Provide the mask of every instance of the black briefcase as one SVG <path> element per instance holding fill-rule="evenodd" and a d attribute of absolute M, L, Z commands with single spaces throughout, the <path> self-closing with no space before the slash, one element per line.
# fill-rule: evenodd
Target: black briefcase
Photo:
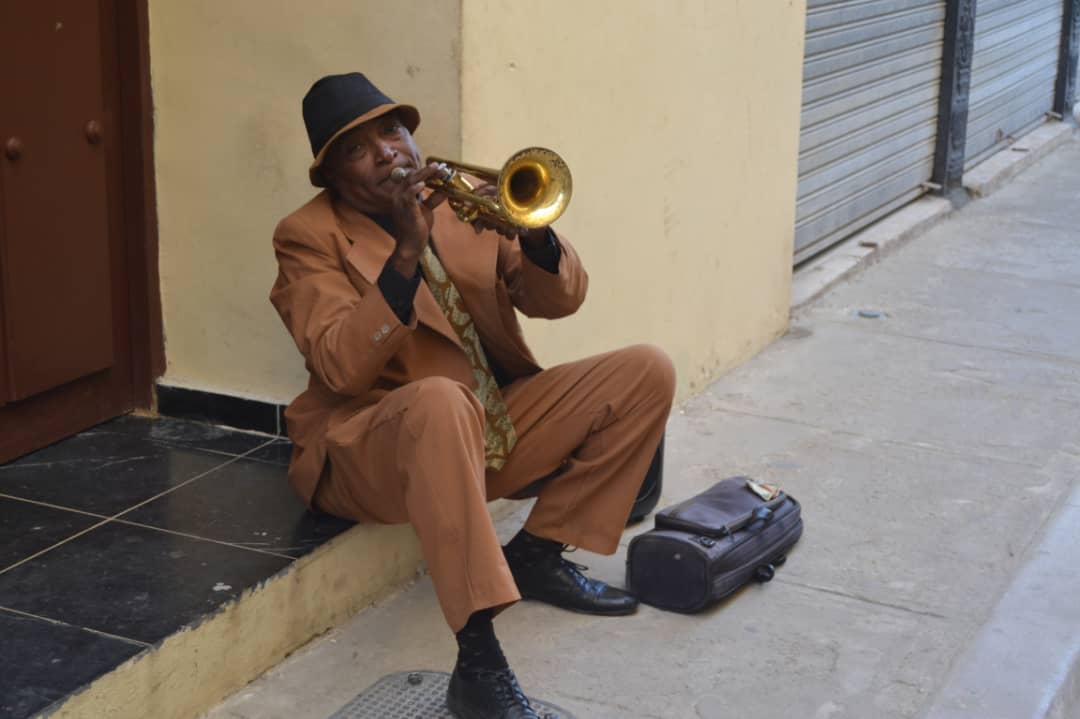
<path fill-rule="evenodd" d="M 642 602 L 662 609 L 687 613 L 698 612 L 733 592 L 748 581 L 766 582 L 772 579 L 776 567 L 785 561 L 788 550 L 798 541 L 803 529 L 800 504 L 783 492 L 741 476 L 721 481 L 705 492 L 657 513 L 654 529 L 636 537 L 630 543 L 627 558 L 627 586 Z"/>

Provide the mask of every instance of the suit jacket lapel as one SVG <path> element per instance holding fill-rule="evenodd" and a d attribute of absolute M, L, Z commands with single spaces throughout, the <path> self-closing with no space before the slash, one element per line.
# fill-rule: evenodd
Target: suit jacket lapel
<path fill-rule="evenodd" d="M 418 321 L 433 329 L 446 337 L 463 349 L 460 337 L 450 324 L 426 282 L 421 281 L 414 300 L 414 308 L 417 314 Z"/>
<path fill-rule="evenodd" d="M 335 208 L 335 214 L 339 226 L 352 244 L 345 259 L 358 270 L 365 280 L 374 286 L 395 246 L 395 240 L 369 217 L 349 208 Z M 437 303 L 426 282 L 421 282 L 414 301 L 414 309 L 420 322 L 460 347 L 460 339 Z"/>

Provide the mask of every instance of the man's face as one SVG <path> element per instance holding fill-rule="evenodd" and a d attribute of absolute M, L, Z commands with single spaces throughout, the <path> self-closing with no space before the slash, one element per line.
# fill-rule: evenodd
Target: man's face
<path fill-rule="evenodd" d="M 398 118 L 396 113 L 391 112 L 360 125 L 338 138 L 328 151 L 321 168 L 327 185 L 352 207 L 366 213 L 383 214 L 391 212 L 391 191 L 396 182 L 389 177 L 395 167 L 419 168 L 421 164 L 419 153 L 411 134 Z"/>

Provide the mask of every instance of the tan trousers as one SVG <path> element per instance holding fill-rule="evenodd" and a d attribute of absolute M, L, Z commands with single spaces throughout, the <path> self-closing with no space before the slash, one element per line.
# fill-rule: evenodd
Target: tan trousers
<path fill-rule="evenodd" d="M 460 631 L 473 611 L 502 607 L 521 599 L 504 557 L 485 503 L 519 493 L 535 481 L 564 466 L 564 471 L 542 485 L 524 529 L 532 534 L 598 553 L 614 553 L 641 483 L 662 436 L 673 399 L 675 370 L 663 350 L 647 345 L 638 345 L 551 368 L 512 384 L 502 390 L 519 439 L 505 466 L 497 472 L 485 469 L 483 437 L 484 410 L 467 386 L 442 377 L 425 378 L 401 387 L 332 430 L 327 436 L 330 471 L 321 482 L 313 501 L 319 509 L 345 518 L 382 523 L 413 523 L 446 620 L 454 632 Z"/>

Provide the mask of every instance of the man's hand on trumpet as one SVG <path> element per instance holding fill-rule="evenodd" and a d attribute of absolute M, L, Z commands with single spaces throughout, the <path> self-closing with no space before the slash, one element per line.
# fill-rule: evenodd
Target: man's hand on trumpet
<path fill-rule="evenodd" d="M 391 256 L 392 267 L 404 277 L 413 277 L 418 261 L 428 242 L 433 224 L 433 209 L 447 199 L 445 194 L 436 191 L 423 198 L 422 193 L 428 180 L 442 172 L 442 168 L 435 162 L 418 169 L 403 167 L 395 168 L 390 185 L 391 213 L 397 236 L 397 245 Z"/>
<path fill-rule="evenodd" d="M 541 247 L 547 242 L 547 227 L 528 229 L 500 222 L 482 215 L 471 223 L 477 234 L 488 229 L 494 230 L 504 237 L 513 240 L 516 236 L 523 245 L 531 247 Z M 475 189 L 476 194 L 489 199 L 497 200 L 497 187 L 492 184 L 482 184 Z"/>

